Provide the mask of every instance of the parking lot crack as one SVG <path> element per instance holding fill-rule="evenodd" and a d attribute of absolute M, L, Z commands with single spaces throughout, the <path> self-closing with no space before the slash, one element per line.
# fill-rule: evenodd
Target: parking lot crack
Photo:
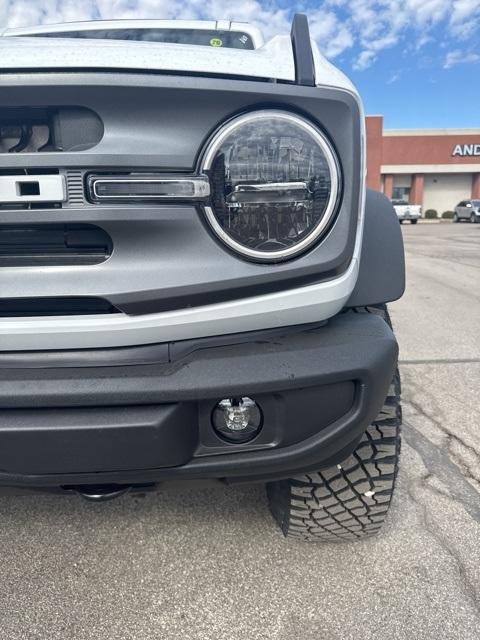
<path fill-rule="evenodd" d="M 417 402 L 410 398 L 407 403 L 416 410 L 418 414 L 425 418 L 446 437 L 446 442 L 448 451 L 451 458 L 463 472 L 464 475 L 475 483 L 480 483 L 480 474 L 475 470 L 480 469 L 480 455 L 476 448 L 468 443 L 458 435 L 450 430 L 443 422 L 436 418 L 428 412 Z M 468 454 L 477 461 L 475 469 L 466 461 L 464 456 L 460 455 L 454 451 L 452 445 L 455 442 L 459 448 L 464 450 Z"/>
<path fill-rule="evenodd" d="M 475 489 L 465 478 L 461 470 L 442 449 L 430 440 L 408 421 L 403 420 L 403 435 L 406 441 L 420 456 L 424 465 L 430 474 L 434 475 L 448 488 L 451 498 L 462 505 L 471 518 L 480 524 L 480 495 Z"/>
<path fill-rule="evenodd" d="M 454 562 L 458 573 L 463 592 L 470 602 L 476 614 L 480 617 L 480 604 L 479 595 L 473 583 L 471 582 L 464 564 L 455 547 L 451 545 L 447 539 L 440 534 L 438 526 L 431 520 L 430 514 L 427 505 L 419 500 L 414 489 L 414 484 L 413 482 L 408 485 L 407 491 L 412 501 L 416 506 L 421 518 L 424 529 L 438 544 Z M 433 475 L 430 471 L 421 477 L 417 483 L 421 488 L 436 491 L 428 482 Z"/>

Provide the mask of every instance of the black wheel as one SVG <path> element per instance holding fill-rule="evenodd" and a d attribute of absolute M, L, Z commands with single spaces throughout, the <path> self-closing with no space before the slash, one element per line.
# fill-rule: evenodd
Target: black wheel
<path fill-rule="evenodd" d="M 285 480 L 267 483 L 267 493 L 270 509 L 285 536 L 308 541 L 338 542 L 362 539 L 376 534 L 380 529 L 387 515 L 394 490 L 398 467 L 401 443 L 400 377 L 397 369 L 384 404 L 377 418 L 367 429 L 354 453 L 339 465 Z M 386 306 L 366 309 L 370 312 L 381 314 L 391 326 Z"/>
<path fill-rule="evenodd" d="M 459 223 L 459 221 L 460 221 L 457 213 L 455 212 L 453 216 L 453 222 L 455 223 Z"/>
<path fill-rule="evenodd" d="M 401 219 L 399 219 L 400 226 L 402 223 L 403 225 L 403 220 Z"/>
<path fill-rule="evenodd" d="M 474 224 L 477 222 L 476 217 L 476 216 L 473 212 L 470 217 L 470 222 Z"/>
<path fill-rule="evenodd" d="M 411 222 L 411 224 L 417 224 L 417 219 L 412 219 Z"/>

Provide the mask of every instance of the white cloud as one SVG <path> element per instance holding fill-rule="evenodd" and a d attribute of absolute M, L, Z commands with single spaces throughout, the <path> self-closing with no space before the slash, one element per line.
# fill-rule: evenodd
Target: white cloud
<path fill-rule="evenodd" d="M 427 31 L 446 17 L 450 0 L 352 0 L 349 6 L 352 24 L 357 25 L 358 37 L 362 50 L 360 55 L 354 63 L 354 68 L 362 70 L 370 66 L 377 58 L 380 51 L 395 46 L 401 39 L 408 44 L 412 44 L 409 40 L 413 39 L 414 46 L 421 47 L 428 39 Z"/>
<path fill-rule="evenodd" d="M 451 20 L 452 23 L 461 23 L 467 20 L 470 20 L 474 16 L 478 17 L 480 14 L 480 3 L 476 0 L 454 0 L 452 9 Z"/>
<path fill-rule="evenodd" d="M 465 53 L 458 49 L 447 53 L 444 64 L 444 68 L 447 69 L 451 68 L 459 64 L 472 63 L 476 63 L 480 62 L 480 54 L 472 53 Z"/>
<path fill-rule="evenodd" d="M 353 62 L 353 68 L 356 70 L 363 70 L 369 67 L 376 59 L 376 55 L 374 51 L 370 50 L 363 50 L 359 55 Z"/>
<path fill-rule="evenodd" d="M 444 34 L 443 45 L 458 47 L 458 41 L 480 37 L 480 0 L 320 0 L 314 9 L 305 9 L 305 0 L 297 0 L 286 10 L 283 0 L 238 0 L 234 3 L 226 0 L 0 0 L 0 25 L 16 26 L 100 18 L 172 18 L 195 19 L 228 19 L 250 22 L 260 27 L 267 38 L 277 34 L 289 32 L 292 11 L 306 11 L 309 16 L 311 32 L 325 56 L 334 58 L 353 48 L 360 51 L 351 64 L 358 70 L 366 69 L 374 63 L 383 51 L 401 43 L 410 51 L 422 48 L 431 38 L 432 28 L 441 25 Z M 454 57 L 453 62 L 447 56 L 443 66 L 452 66 L 458 63 Z M 473 62 L 476 54 L 468 54 L 465 61 Z"/>
<path fill-rule="evenodd" d="M 354 38 L 347 25 L 342 23 L 334 12 L 325 10 L 317 10 L 319 11 L 309 12 L 309 24 L 311 36 L 318 42 L 321 49 L 326 56 L 330 58 L 334 58 L 352 46 L 354 42 Z"/>
<path fill-rule="evenodd" d="M 400 71 L 395 73 L 393 73 L 393 75 L 387 80 L 387 84 L 392 84 L 396 82 L 400 79 L 401 75 Z"/>
<path fill-rule="evenodd" d="M 466 39 L 470 37 L 479 29 L 480 19 L 480 0 L 454 0 L 449 23 L 452 32 L 461 39 Z"/>
<path fill-rule="evenodd" d="M 417 25 L 424 26 L 438 22 L 444 19 L 448 14 L 450 10 L 451 0 L 406 0 L 403 6 L 406 13 L 416 21 Z"/>

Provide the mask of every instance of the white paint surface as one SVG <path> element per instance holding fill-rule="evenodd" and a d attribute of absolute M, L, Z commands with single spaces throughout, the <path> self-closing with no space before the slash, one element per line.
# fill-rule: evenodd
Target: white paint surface
<path fill-rule="evenodd" d="M 191 308 L 137 316 L 128 316 L 123 314 L 84 316 L 10 318 L 0 319 L 0 350 L 20 350 L 71 349 L 124 346 L 159 343 L 206 336 L 219 335 L 315 322 L 330 318 L 340 311 L 353 289 L 358 275 L 358 259 L 353 259 L 347 271 L 340 277 L 330 281 L 289 290 L 237 300 Z"/>
<path fill-rule="evenodd" d="M 255 50 L 246 50 L 152 42 L 68 38 L 14 37 L 0 37 L 0 71 L 15 70 L 87 69 L 114 70 L 188 72 L 252 78 L 272 79 L 295 82 L 295 67 L 291 40 L 289 36 L 277 36 Z M 349 91 L 358 99 L 358 94 L 354 86 L 344 74 L 321 55 L 313 39 L 312 46 L 316 75 L 317 86 L 334 87 Z"/>
<path fill-rule="evenodd" d="M 459 201 L 470 198 L 472 187 L 472 174 L 431 174 L 424 177 L 424 187 L 423 210 L 434 209 L 441 215 L 446 210 L 452 211 Z"/>

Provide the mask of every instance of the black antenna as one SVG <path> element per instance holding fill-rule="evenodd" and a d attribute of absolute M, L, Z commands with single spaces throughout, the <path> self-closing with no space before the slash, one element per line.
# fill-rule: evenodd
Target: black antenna
<path fill-rule="evenodd" d="M 293 18 L 291 33 L 291 37 L 295 67 L 295 81 L 297 85 L 311 86 L 315 86 L 315 71 L 308 22 L 307 16 L 303 14 L 295 14 Z"/>

